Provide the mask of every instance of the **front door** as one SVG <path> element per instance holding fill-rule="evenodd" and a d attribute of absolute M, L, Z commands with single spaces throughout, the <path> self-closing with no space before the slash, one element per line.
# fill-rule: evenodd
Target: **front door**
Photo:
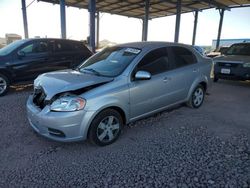
<path fill-rule="evenodd" d="M 16 74 L 16 78 L 19 80 L 25 80 L 34 78 L 40 74 L 47 72 L 49 69 L 50 62 L 49 53 L 48 43 L 45 41 L 33 41 L 23 46 L 18 50 L 17 54 L 17 58 L 13 62 L 11 65 L 12 71 Z"/>
<path fill-rule="evenodd" d="M 172 102 L 169 98 L 169 94 L 173 92 L 172 84 L 172 80 L 170 79 L 168 71 L 172 69 L 168 56 L 167 48 L 159 48 L 152 51 L 145 55 L 143 59 L 138 64 L 133 72 L 131 77 L 131 81 L 129 85 L 130 89 L 130 113 L 131 119 L 133 119 L 147 114 L 168 105 Z M 136 72 L 142 70 L 151 73 L 151 79 L 147 80 L 136 80 L 134 77 Z"/>

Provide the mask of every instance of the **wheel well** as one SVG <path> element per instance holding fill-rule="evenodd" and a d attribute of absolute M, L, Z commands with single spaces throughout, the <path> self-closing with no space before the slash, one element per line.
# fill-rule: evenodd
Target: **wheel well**
<path fill-rule="evenodd" d="M 207 83 L 205 82 L 201 82 L 200 85 L 202 85 L 205 91 L 207 90 Z"/>
<path fill-rule="evenodd" d="M 124 111 L 119 107 L 115 106 L 110 107 L 108 108 L 111 109 L 118 111 L 116 112 L 119 112 L 120 116 L 121 115 L 123 122 L 123 124 L 126 124 L 126 115 Z"/>
<path fill-rule="evenodd" d="M 122 118 L 123 124 L 125 125 L 127 121 L 126 120 L 126 116 L 124 111 L 119 107 L 115 106 L 111 106 L 111 107 L 106 108 L 99 112 L 98 114 L 105 110 L 110 109 L 116 110 L 121 116 Z M 87 136 L 89 139 L 90 126 L 88 129 Z"/>
<path fill-rule="evenodd" d="M 11 75 L 11 74 L 4 70 L 1 70 L 0 68 L 0 74 L 1 74 L 7 77 L 10 83 L 12 82 Z"/>

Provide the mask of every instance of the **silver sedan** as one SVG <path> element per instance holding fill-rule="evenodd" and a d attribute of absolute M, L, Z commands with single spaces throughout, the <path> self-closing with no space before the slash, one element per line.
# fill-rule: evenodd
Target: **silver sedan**
<path fill-rule="evenodd" d="M 161 42 L 138 42 L 119 45 L 105 49 L 90 58 L 73 70 L 66 70 L 47 73 L 40 75 L 34 82 L 34 93 L 28 98 L 27 105 L 27 109 L 28 119 L 32 128 L 40 134 L 51 139 L 59 141 L 76 141 L 90 139 L 93 143 L 103 146 L 113 143 L 119 136 L 123 126 L 129 123 L 169 108 L 174 105 L 182 103 L 186 103 L 193 108 L 199 108 L 202 104 L 207 90 L 210 84 L 211 60 L 203 57 L 190 46 L 181 44 Z"/>

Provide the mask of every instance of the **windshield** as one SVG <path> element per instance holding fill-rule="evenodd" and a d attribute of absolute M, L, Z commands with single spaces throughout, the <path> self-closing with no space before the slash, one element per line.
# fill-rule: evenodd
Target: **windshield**
<path fill-rule="evenodd" d="M 109 47 L 111 48 L 107 48 L 100 52 L 95 55 L 86 61 L 81 65 L 80 64 L 79 71 L 82 72 L 90 72 L 97 75 L 104 76 L 113 77 L 117 76 L 122 73 L 125 69 L 141 51 L 141 50 L 136 48 L 122 47 Z"/>
<path fill-rule="evenodd" d="M 25 40 L 18 40 L 14 42 L 13 42 L 6 46 L 0 49 L 0 54 L 1 56 L 6 55 L 10 53 L 25 42 Z"/>
<path fill-rule="evenodd" d="M 241 55 L 250 56 L 250 44 L 248 43 L 243 43 L 241 44 L 235 44 L 230 47 L 226 52 L 227 55 Z"/>

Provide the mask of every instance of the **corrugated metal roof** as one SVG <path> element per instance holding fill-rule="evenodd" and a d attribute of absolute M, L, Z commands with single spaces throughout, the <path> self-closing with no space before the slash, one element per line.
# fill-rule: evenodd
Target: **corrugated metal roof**
<path fill-rule="evenodd" d="M 96 0 L 96 9 L 101 12 L 137 18 L 144 18 L 144 12 L 145 0 Z M 191 12 L 195 10 L 202 10 L 212 8 L 223 8 L 227 9 L 239 7 L 243 7 L 250 6 L 250 0 L 182 0 L 182 13 Z M 174 15 L 176 14 L 176 8 L 177 0 L 150 0 L 150 19 L 167 16 Z M 74 7 L 88 9 L 88 0 L 65 0 L 66 5 Z M 56 4 L 60 4 L 60 0 L 38 0 L 41 1 Z"/>

